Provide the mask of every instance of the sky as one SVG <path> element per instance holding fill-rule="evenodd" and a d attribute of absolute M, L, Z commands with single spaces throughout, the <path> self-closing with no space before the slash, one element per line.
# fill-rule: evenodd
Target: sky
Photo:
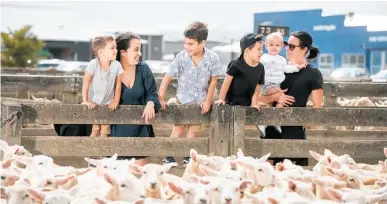
<path fill-rule="evenodd" d="M 275 1 L 131 1 L 127 2 L 119 1 L 70 1 L 52 1 L 48 2 L 40 1 L 30 1 L 26 2 L 14 1 L 2 1 L 1 6 L 1 30 L 6 32 L 7 28 L 16 29 L 26 24 L 33 25 L 33 32 L 39 37 L 47 39 L 64 36 L 70 39 L 83 38 L 87 39 L 92 35 L 107 31 L 131 31 L 142 34 L 164 34 L 164 40 L 180 40 L 185 27 L 191 22 L 197 20 L 207 23 L 210 30 L 208 40 L 214 40 L 228 42 L 232 39 L 238 39 L 247 32 L 253 32 L 253 13 L 258 12 L 266 12 L 313 9 L 323 9 L 323 15 L 330 15 L 345 14 L 349 12 L 355 12 L 353 24 L 367 24 L 369 30 L 387 30 L 387 2 L 367 1 L 360 2 L 350 1 L 298 1 L 293 2 Z"/>

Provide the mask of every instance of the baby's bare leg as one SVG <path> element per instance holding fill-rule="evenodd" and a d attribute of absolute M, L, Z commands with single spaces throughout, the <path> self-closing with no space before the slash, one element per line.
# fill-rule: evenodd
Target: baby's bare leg
<path fill-rule="evenodd" d="M 280 87 L 278 86 L 279 87 L 274 87 L 268 90 L 268 95 L 276 94 L 277 93 L 282 91 Z M 275 126 L 274 126 L 277 130 L 278 131 L 281 133 L 282 131 L 281 127 L 277 125 Z M 277 103 L 276 107 L 284 107 L 282 104 L 278 103 Z"/>
<path fill-rule="evenodd" d="M 281 91 L 280 87 L 274 87 L 268 90 L 268 94 L 266 95 L 270 95 L 275 94 L 279 92 L 281 92 Z M 276 107 L 285 107 L 281 104 L 277 103 Z M 272 107 L 271 105 L 270 107 Z"/>
<path fill-rule="evenodd" d="M 272 87 L 274 88 L 270 88 L 267 92 L 267 95 L 272 95 L 277 93 L 281 91 L 281 88 L 279 87 Z"/>

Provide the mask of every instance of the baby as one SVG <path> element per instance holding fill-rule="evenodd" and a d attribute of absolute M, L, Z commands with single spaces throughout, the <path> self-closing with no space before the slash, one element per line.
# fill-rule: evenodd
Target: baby
<path fill-rule="evenodd" d="M 268 54 L 263 54 L 260 61 L 264 65 L 265 75 L 265 84 L 261 88 L 261 95 L 271 95 L 281 91 L 280 84 L 284 81 L 285 77 L 285 73 L 293 73 L 298 71 L 306 66 L 306 64 L 298 65 L 288 65 L 287 60 L 283 57 L 279 55 L 279 53 L 283 47 L 284 44 L 282 35 L 278 32 L 269 34 L 266 38 L 266 42 L 265 44 L 267 51 L 268 49 Z M 258 126 L 258 128 L 262 133 L 265 137 L 265 132 L 266 126 Z M 274 127 L 280 132 L 282 131 L 279 125 Z M 283 107 L 283 105 L 278 103 L 275 107 Z M 267 104 L 268 106 L 272 106 L 272 104 Z"/>
<path fill-rule="evenodd" d="M 116 59 L 117 52 L 115 39 L 111 36 L 99 36 L 93 39 L 92 47 L 94 54 L 98 57 L 90 61 L 85 71 L 82 90 L 83 100 L 82 104 L 87 105 L 89 109 L 94 109 L 98 105 L 108 105 L 110 110 L 115 110 L 119 104 L 121 91 L 121 78 L 123 71 L 121 64 Z M 107 137 L 110 133 L 110 125 L 106 124 L 93 124 L 92 129 L 91 137 L 101 136 L 102 137 Z"/>

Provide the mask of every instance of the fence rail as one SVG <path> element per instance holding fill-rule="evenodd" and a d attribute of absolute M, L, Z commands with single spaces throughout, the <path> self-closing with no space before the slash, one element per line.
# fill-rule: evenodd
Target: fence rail
<path fill-rule="evenodd" d="M 66 137 L 36 136 L 34 137 L 22 137 L 22 144 L 34 154 L 43 154 L 53 156 L 64 156 L 62 155 L 71 156 L 83 157 L 94 156 L 110 156 L 116 153 L 120 155 L 145 156 L 158 156 L 162 155 L 181 156 L 181 157 L 189 155 L 189 150 L 193 148 L 206 155 L 209 151 L 209 138 L 199 138 L 194 140 L 182 138 L 183 139 L 161 138 L 103 138 L 77 137 Z"/>
<path fill-rule="evenodd" d="M 13 101 L 2 101 L 2 118 L 14 111 L 22 111 L 22 120 L 13 126 L 13 130 L 19 130 L 7 137 L 19 138 L 21 144 L 34 153 L 41 153 L 53 156 L 107 156 L 117 152 L 121 155 L 144 156 L 187 156 L 191 147 L 205 154 L 213 151 L 216 155 L 225 156 L 235 154 L 238 148 L 242 148 L 247 155 L 258 156 L 271 152 L 273 157 L 309 157 L 309 150 L 320 152 L 326 148 L 338 153 L 347 153 L 356 158 L 366 158 L 383 159 L 383 149 L 387 144 L 387 140 L 351 140 L 347 141 L 327 140 L 264 140 L 257 138 L 246 137 L 245 130 L 246 124 L 290 125 L 362 125 L 383 126 L 387 125 L 387 108 L 346 108 L 328 107 L 320 109 L 306 108 L 264 108 L 259 112 L 251 108 L 224 105 L 224 106 L 214 107 L 210 113 L 202 115 L 198 106 L 172 106 L 165 112 L 158 113 L 154 124 L 207 124 L 210 128 L 209 135 L 195 140 L 187 139 L 175 139 L 158 137 L 154 138 L 102 138 L 34 136 L 22 137 L 21 124 L 36 123 L 89 124 L 97 123 L 116 124 L 143 124 L 141 116 L 144 106 L 119 106 L 118 110 L 114 112 L 109 111 L 105 106 L 93 111 L 88 110 L 83 105 L 48 103 L 20 103 Z"/>
<path fill-rule="evenodd" d="M 50 92 L 54 93 L 61 92 L 67 92 L 65 97 L 63 98 L 76 97 L 76 93 L 80 93 L 82 88 L 83 76 L 59 76 L 37 75 L 18 75 L 2 74 L 1 77 L 2 84 L 1 89 L 2 93 L 13 93 L 17 92 L 24 96 L 29 95 L 24 92 Z M 324 96 L 326 99 L 326 105 L 335 105 L 337 97 L 387 97 L 387 83 L 357 82 L 332 82 L 324 82 Z M 222 78 L 218 78 L 217 89 L 220 90 L 223 80 Z M 173 87 L 169 89 L 175 90 L 177 82 L 174 78 L 171 83 Z M 157 87 L 159 87 L 162 79 L 160 78 L 156 78 Z M 74 98 L 73 101 L 77 101 Z"/>
<path fill-rule="evenodd" d="M 224 106 L 214 107 L 210 113 L 202 115 L 198 106 L 170 106 L 167 111 L 162 111 L 157 114 L 153 124 L 157 125 L 166 124 L 204 124 L 207 128 L 198 140 L 166 138 L 170 133 L 169 129 L 156 129 L 156 138 L 106 138 L 72 137 L 54 137 L 55 133 L 53 129 L 38 130 L 22 128 L 23 124 L 91 124 L 95 123 L 116 124 L 145 124 L 141 118 L 144 106 L 120 106 L 115 112 L 109 111 L 105 106 L 90 112 L 85 106 L 65 103 L 77 103 L 81 91 L 83 76 L 17 75 L 1 74 L 1 86 L 2 96 L 11 93 L 17 93 L 18 98 L 29 98 L 29 92 L 49 92 L 64 103 L 39 103 L 24 99 L 2 98 L 1 116 L 2 121 L 14 112 L 19 110 L 22 114 L 22 119 L 11 124 L 7 124 L 3 130 L 3 134 L 8 142 L 12 144 L 22 144 L 29 150 L 36 154 L 46 154 L 52 156 L 108 156 L 113 154 L 139 156 L 188 156 L 190 148 L 195 148 L 200 153 L 206 154 L 214 152 L 218 156 L 226 156 L 235 154 L 238 148 L 242 148 L 247 155 L 258 156 L 271 152 L 273 157 L 310 157 L 308 150 L 320 152 L 327 148 L 338 154 L 347 153 L 360 161 L 377 161 L 384 158 L 383 149 L 387 144 L 387 131 L 355 131 L 307 130 L 308 140 L 263 140 L 257 137 L 258 132 L 245 127 L 260 124 L 273 125 L 288 125 L 311 126 L 315 125 L 332 126 L 372 126 L 387 127 L 387 108 L 376 108 L 364 107 L 360 108 L 328 107 L 336 105 L 337 97 L 387 97 L 387 83 L 353 82 L 324 82 L 324 108 L 320 109 L 306 108 L 264 108 L 259 112 L 251 108 Z M 168 90 L 174 93 L 176 89 L 176 80 L 172 80 L 172 87 Z M 219 79 L 217 88 L 220 89 L 223 79 Z M 158 88 L 161 80 L 157 77 L 156 81 Z"/>
<path fill-rule="evenodd" d="M 310 129 L 306 130 L 307 139 L 310 140 L 371 140 L 380 140 L 387 139 L 387 131 L 375 130 L 377 131 L 369 130 L 364 131 L 344 130 L 328 130 Z M 53 136 L 58 135 L 53 128 L 33 128 L 22 128 L 22 136 Z M 152 128 L 154 129 L 156 137 L 169 137 L 173 128 L 161 127 L 156 127 Z M 254 129 L 248 128 L 245 129 L 245 138 L 256 138 L 260 136 L 256 128 L 254 126 Z M 198 137 L 208 137 L 210 134 L 211 128 L 203 128 L 202 131 L 197 134 Z"/>
<path fill-rule="evenodd" d="M 348 108 L 328 107 L 320 109 L 295 107 L 291 108 L 262 108 L 259 112 L 255 109 L 236 106 L 234 110 L 246 114 L 241 119 L 247 125 L 254 125 L 258 124 L 271 125 L 286 125 L 290 126 L 295 125 L 313 125 L 320 124 L 336 126 L 348 125 L 365 126 L 385 126 L 387 123 L 387 108 Z M 72 124 L 87 124 L 91 122 L 98 124 L 145 124 L 141 117 L 145 106 L 119 106 L 116 111 L 111 111 L 106 107 L 100 107 L 90 112 L 85 105 L 71 104 L 49 103 L 22 103 L 23 123 L 38 123 L 45 124 L 49 123 Z M 153 123 L 176 124 L 211 124 L 211 114 L 209 113 L 204 115 L 200 113 L 200 107 L 196 105 L 172 105 L 165 111 L 160 111 Z M 233 113 L 226 112 L 229 106 L 225 106 L 225 108 L 213 106 L 215 110 L 220 109 L 219 117 L 226 118 L 231 118 Z M 213 111 L 212 114 L 217 114 L 217 111 Z M 350 123 L 347 119 L 351 119 Z"/>

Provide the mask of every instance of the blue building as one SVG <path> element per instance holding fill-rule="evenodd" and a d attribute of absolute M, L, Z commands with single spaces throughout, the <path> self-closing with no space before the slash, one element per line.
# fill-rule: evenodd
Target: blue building
<path fill-rule="evenodd" d="M 381 69 L 387 69 L 387 31 L 373 32 L 368 32 L 366 26 L 344 27 L 345 15 L 326 16 L 322 16 L 322 10 L 309 10 L 282 12 L 254 13 L 254 32 L 258 34 L 258 25 L 284 26 L 289 27 L 289 32 L 300 30 L 304 30 L 311 34 L 314 40 L 314 45 L 320 49 L 320 56 L 314 63 L 319 69 L 332 69 L 340 67 L 366 67 L 371 74 L 375 74 Z M 284 50 L 280 53 L 284 54 Z"/>

